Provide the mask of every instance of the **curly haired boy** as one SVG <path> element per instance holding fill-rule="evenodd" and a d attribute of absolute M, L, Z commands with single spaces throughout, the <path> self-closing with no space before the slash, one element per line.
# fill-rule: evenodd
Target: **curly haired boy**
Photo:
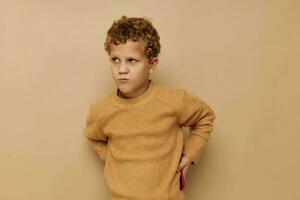
<path fill-rule="evenodd" d="M 149 76 L 155 71 L 158 61 L 158 57 L 161 48 L 159 35 L 150 20 L 144 18 L 123 16 L 118 20 L 113 22 L 107 33 L 107 37 L 104 46 L 109 58 L 112 77 L 117 87 L 114 92 L 92 103 L 90 107 L 83 132 L 85 137 L 91 142 L 93 148 L 105 163 L 104 172 L 104 178 L 111 192 L 111 200 L 185 200 L 184 181 L 188 168 L 191 164 L 195 165 L 200 157 L 212 131 L 215 118 L 215 113 L 209 105 L 197 96 L 188 93 L 183 89 L 173 89 L 153 81 Z M 184 141 L 183 126 L 190 127 L 188 138 Z"/>

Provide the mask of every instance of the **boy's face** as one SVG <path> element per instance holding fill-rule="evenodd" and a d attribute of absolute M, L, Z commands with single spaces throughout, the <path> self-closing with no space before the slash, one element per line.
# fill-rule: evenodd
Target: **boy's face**
<path fill-rule="evenodd" d="M 158 61 L 157 57 L 152 59 L 150 63 L 148 59 L 144 54 L 144 41 L 137 41 L 127 40 L 125 44 L 121 43 L 117 45 L 111 44 L 110 49 L 110 54 L 109 56 L 112 76 L 120 92 L 119 96 L 124 97 L 135 97 L 141 95 L 148 87 L 149 82 L 148 81 L 149 76 L 155 69 L 156 65 Z M 128 79 L 126 80 L 120 80 L 122 79 Z"/>

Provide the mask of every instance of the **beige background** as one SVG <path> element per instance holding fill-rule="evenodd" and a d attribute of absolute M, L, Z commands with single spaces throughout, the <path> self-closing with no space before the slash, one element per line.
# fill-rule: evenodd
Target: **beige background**
<path fill-rule="evenodd" d="M 0 0 L 0 89 L 1 93 L 0 104 L 0 200 L 78 200 L 87 199 L 92 200 L 109 199 L 109 192 L 103 177 L 103 164 L 89 146 L 82 133 L 89 104 L 114 89 L 107 58 L 103 47 L 106 31 L 114 20 L 122 15 L 150 17 L 161 36 L 162 50 L 158 67 L 152 78 L 156 81 L 174 88 L 184 88 L 188 91 L 200 96 L 214 108 L 217 116 L 214 132 L 198 165 L 190 168 L 187 177 L 186 195 L 188 200 L 300 200 L 299 186 L 300 182 L 299 132 L 300 128 L 299 84 L 300 64 L 299 56 L 300 34 L 300 0 L 276 0 L 272 1 L 252 0 L 153 1 L 116 1 L 26 0 Z"/>

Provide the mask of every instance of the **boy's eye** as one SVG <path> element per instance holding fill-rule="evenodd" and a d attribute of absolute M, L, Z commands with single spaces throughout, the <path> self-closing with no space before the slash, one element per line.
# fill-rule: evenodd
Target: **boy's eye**
<path fill-rule="evenodd" d="M 115 57 L 112 57 L 111 60 L 114 64 L 115 63 L 119 62 L 119 59 Z"/>
<path fill-rule="evenodd" d="M 130 58 L 127 60 L 131 63 L 136 63 L 138 61 L 136 59 Z"/>

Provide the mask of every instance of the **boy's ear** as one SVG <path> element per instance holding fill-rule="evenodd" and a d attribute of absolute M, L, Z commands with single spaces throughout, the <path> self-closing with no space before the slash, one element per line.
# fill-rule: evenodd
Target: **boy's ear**
<path fill-rule="evenodd" d="M 153 73 L 155 71 L 157 63 L 158 63 L 158 57 L 153 57 L 155 58 L 152 58 L 151 62 L 150 60 L 149 73 Z"/>

